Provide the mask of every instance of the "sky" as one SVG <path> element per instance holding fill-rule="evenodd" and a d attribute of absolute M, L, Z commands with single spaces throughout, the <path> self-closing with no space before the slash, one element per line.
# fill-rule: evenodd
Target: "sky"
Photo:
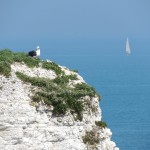
<path fill-rule="evenodd" d="M 67 44 L 67 41 L 71 42 L 76 41 L 96 40 L 117 39 L 124 39 L 128 36 L 130 38 L 145 39 L 150 40 L 150 0 L 25 0 L 27 1 L 19 0 L 0 0 L 0 49 L 4 47 L 10 47 L 17 48 L 17 43 L 21 48 L 21 46 L 32 47 L 32 45 L 41 44 L 45 44 L 52 41 L 59 41 L 63 42 Z"/>

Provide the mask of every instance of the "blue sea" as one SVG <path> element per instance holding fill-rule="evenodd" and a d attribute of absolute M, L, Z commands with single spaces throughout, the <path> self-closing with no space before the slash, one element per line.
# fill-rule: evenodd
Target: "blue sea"
<path fill-rule="evenodd" d="M 108 126 L 111 130 L 113 134 L 112 139 L 117 145 L 121 150 L 150 150 L 150 49 L 149 42 L 142 42 L 135 40 L 131 40 L 131 50 L 132 52 L 130 56 L 125 53 L 125 45 L 124 41 L 113 41 L 106 41 L 99 43 L 92 43 L 88 42 L 78 43 L 66 43 L 67 46 L 61 44 L 56 49 L 54 45 L 60 43 L 52 43 L 53 47 L 43 47 L 41 54 L 42 59 L 49 59 L 63 66 L 65 66 L 73 70 L 78 70 L 80 74 L 88 84 L 92 85 L 98 92 L 101 96 L 100 106 L 102 110 L 102 120 L 106 122 Z"/>

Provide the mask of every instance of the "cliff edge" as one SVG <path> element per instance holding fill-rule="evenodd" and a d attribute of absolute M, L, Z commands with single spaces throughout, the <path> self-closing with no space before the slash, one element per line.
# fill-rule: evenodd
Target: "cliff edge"
<path fill-rule="evenodd" d="M 53 62 L 49 61 L 43 61 L 38 58 L 33 58 L 28 56 L 24 53 L 15 53 L 6 49 L 0 51 L 0 149 L 3 150 L 119 150 L 111 139 L 112 132 L 107 127 L 106 123 L 101 121 L 102 116 L 99 104 L 100 97 L 93 87 L 89 86 L 77 72 L 69 70 L 68 68 L 60 66 Z"/>

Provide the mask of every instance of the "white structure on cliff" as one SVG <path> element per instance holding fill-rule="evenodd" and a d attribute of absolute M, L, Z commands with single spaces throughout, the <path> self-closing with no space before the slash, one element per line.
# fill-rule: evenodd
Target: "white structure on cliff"
<path fill-rule="evenodd" d="M 40 47 L 38 45 L 36 51 L 36 56 L 40 56 Z"/>
<path fill-rule="evenodd" d="M 28 52 L 28 55 L 32 57 L 39 57 L 40 55 L 40 49 L 38 45 L 36 51 L 34 50 Z"/>

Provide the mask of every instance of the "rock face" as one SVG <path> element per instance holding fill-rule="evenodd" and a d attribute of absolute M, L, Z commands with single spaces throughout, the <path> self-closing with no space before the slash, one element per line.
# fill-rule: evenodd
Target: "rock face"
<path fill-rule="evenodd" d="M 83 117 L 82 121 L 77 120 L 76 121 L 69 111 L 65 115 L 59 116 L 53 116 L 51 111 L 47 111 L 47 107 L 42 103 L 34 104 L 31 99 L 32 92 L 37 88 L 25 83 L 18 78 L 15 73 L 17 71 L 22 72 L 27 75 L 34 77 L 43 77 L 53 79 L 57 76 L 52 70 L 48 70 L 40 68 L 36 68 L 29 69 L 25 64 L 13 63 L 11 66 L 11 76 L 7 78 L 0 74 L 0 150 L 95 150 L 93 149 L 102 150 L 118 150 L 115 143 L 110 140 L 112 134 L 110 129 L 100 127 L 95 124 L 95 121 L 100 121 L 102 117 L 101 115 L 101 111 L 99 107 L 99 100 L 98 96 L 93 97 L 85 96 L 84 99 L 90 100 L 92 108 L 95 108 L 95 111 L 90 110 L 89 108 L 85 109 L 83 113 Z M 70 81 L 69 84 L 71 86 L 74 84 L 85 82 L 77 73 L 70 71 L 66 67 L 61 67 L 65 74 L 77 74 L 78 80 L 74 81 Z M 87 141 L 89 138 L 85 136 L 90 136 L 97 142 L 89 144 Z"/>

